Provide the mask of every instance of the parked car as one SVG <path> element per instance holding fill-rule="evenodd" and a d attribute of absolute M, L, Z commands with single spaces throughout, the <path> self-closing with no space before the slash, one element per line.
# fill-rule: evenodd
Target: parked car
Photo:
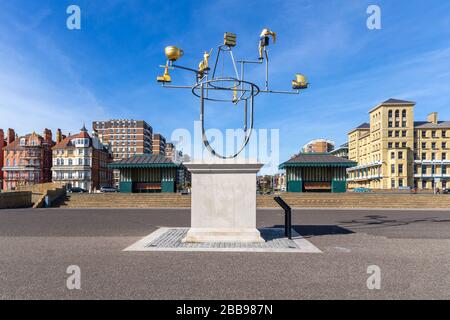
<path fill-rule="evenodd" d="M 88 191 L 82 188 L 78 187 L 72 187 L 67 190 L 71 193 L 87 193 Z"/>
<path fill-rule="evenodd" d="M 445 194 L 450 194 L 450 188 L 445 188 L 447 189 L 443 189 L 442 193 Z"/>
<path fill-rule="evenodd" d="M 104 193 L 118 192 L 118 190 L 116 188 L 107 186 L 102 186 L 100 189 L 101 192 Z"/>
<path fill-rule="evenodd" d="M 372 192 L 372 190 L 368 188 L 362 187 L 357 187 L 359 188 L 355 188 L 353 191 L 353 192 L 360 193 L 367 193 Z"/>

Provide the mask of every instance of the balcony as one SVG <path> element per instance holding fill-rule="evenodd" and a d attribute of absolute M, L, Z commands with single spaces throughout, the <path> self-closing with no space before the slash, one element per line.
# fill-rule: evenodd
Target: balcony
<path fill-rule="evenodd" d="M 414 163 L 419 164 L 426 164 L 430 165 L 434 164 L 439 165 L 449 165 L 450 163 L 450 159 L 442 160 L 438 160 L 434 159 L 436 160 L 414 160 Z"/>
<path fill-rule="evenodd" d="M 361 165 L 353 167 L 347 169 L 347 172 L 356 171 L 362 169 L 363 169 L 374 167 L 381 166 L 382 164 L 381 160 L 376 162 L 374 162 L 367 164 Z"/>
<path fill-rule="evenodd" d="M 379 174 L 375 175 L 370 175 L 359 177 L 351 178 L 347 178 L 347 181 L 351 182 L 356 181 L 358 182 L 362 181 L 379 180 L 383 178 L 383 175 Z"/>
<path fill-rule="evenodd" d="M 414 174 L 414 178 L 423 178 L 430 179 L 435 178 L 446 179 L 450 179 L 450 174 Z"/>

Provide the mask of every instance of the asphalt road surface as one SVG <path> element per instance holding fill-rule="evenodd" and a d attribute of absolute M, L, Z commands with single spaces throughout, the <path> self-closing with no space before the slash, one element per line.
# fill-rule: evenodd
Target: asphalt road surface
<path fill-rule="evenodd" d="M 0 298 L 5 299 L 398 299 L 450 299 L 450 211 L 384 210 L 297 210 L 293 212 L 293 223 L 297 231 L 320 249 L 323 253 L 232 253 L 196 252 L 124 252 L 125 248 L 162 226 L 189 227 L 190 219 L 189 209 L 129 209 L 16 209 L 12 210 L 0 210 Z M 281 210 L 258 210 L 258 227 L 268 227 L 280 225 L 284 222 Z M 69 276 L 66 272 L 69 265 L 79 266 L 81 273 L 81 290 L 69 290 L 65 282 Z M 367 289 L 367 268 L 372 265 L 379 266 L 381 274 L 380 289 Z"/>

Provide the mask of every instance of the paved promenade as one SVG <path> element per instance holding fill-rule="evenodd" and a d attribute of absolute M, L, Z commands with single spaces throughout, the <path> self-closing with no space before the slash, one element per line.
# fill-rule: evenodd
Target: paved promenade
<path fill-rule="evenodd" d="M 0 298 L 99 299 L 109 298 L 118 299 L 193 299 L 333 299 L 400 298 L 411 299 L 434 298 L 450 299 L 450 211 L 404 210 L 293 210 L 293 223 L 297 232 L 319 249 L 322 253 L 212 252 L 164 252 L 124 251 L 129 246 L 161 227 L 188 227 L 190 220 L 189 209 L 61 209 L 28 209 L 0 210 Z M 258 210 L 257 227 L 273 227 L 283 224 L 282 210 Z M 81 271 L 81 290 L 68 290 L 66 286 L 68 265 L 78 265 Z M 381 271 L 381 290 L 367 289 L 367 267 L 377 265 Z"/>

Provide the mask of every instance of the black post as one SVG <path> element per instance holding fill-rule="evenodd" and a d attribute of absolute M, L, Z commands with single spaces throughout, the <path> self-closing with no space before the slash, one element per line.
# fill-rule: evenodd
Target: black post
<path fill-rule="evenodd" d="M 278 197 L 274 197 L 274 200 L 284 209 L 285 213 L 285 236 L 289 238 L 290 239 L 292 239 L 292 229 L 291 208 L 281 197 L 277 196 Z"/>

